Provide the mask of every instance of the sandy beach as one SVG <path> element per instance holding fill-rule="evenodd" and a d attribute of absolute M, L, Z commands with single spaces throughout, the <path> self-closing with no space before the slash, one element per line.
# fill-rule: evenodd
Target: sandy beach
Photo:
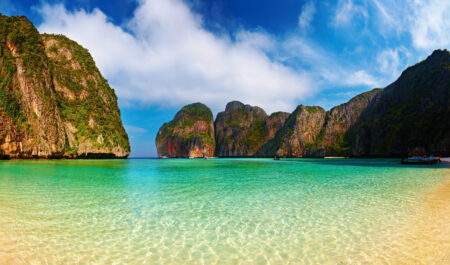
<path fill-rule="evenodd" d="M 404 227 L 399 227 L 398 231 L 388 237 L 379 251 L 387 251 L 386 259 L 383 258 L 379 260 L 388 261 L 389 264 L 450 264 L 450 170 L 447 178 L 436 187 L 426 198 L 422 207 L 419 208 L 416 215 L 407 222 Z"/>

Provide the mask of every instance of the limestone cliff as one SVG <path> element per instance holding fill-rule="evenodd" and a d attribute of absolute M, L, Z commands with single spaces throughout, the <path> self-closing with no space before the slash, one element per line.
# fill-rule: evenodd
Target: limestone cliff
<path fill-rule="evenodd" d="M 26 17 L 14 17 L 0 16 L 0 157 L 5 158 L 37 158 L 120 157 L 128 156 L 130 149 L 127 135 L 122 124 L 115 94 L 100 73 L 88 52 L 76 43 L 62 36 L 40 35 L 31 22 Z"/>
<path fill-rule="evenodd" d="M 296 157 L 301 157 L 322 156 L 322 154 L 316 154 L 316 141 L 320 131 L 324 123 L 326 111 L 320 107 L 299 105 L 293 113 L 289 115 L 284 125 L 277 133 L 274 139 L 269 142 L 261 149 L 260 154 L 262 156 Z"/>
<path fill-rule="evenodd" d="M 276 113 L 272 113 L 269 117 L 268 116 L 265 122 L 265 132 L 267 136 L 266 141 L 268 141 L 274 138 L 277 132 L 284 126 L 285 122 L 289 116 L 290 114 L 286 112 L 274 112 Z"/>
<path fill-rule="evenodd" d="M 361 114 L 373 101 L 376 95 L 383 90 L 379 89 L 374 89 L 356 96 L 347 102 L 338 106 L 334 107 L 326 113 L 325 122 L 319 134 L 317 141 L 317 156 L 325 155 L 326 156 L 350 156 L 350 150 L 355 140 L 354 134 L 350 133 L 354 130 L 355 123 L 359 120 Z"/>
<path fill-rule="evenodd" d="M 374 89 L 356 96 L 346 103 L 337 106 L 326 112 L 323 108 L 299 105 L 293 113 L 275 113 L 269 116 L 260 108 L 234 101 L 227 104 L 225 111 L 218 114 L 215 122 L 216 156 L 223 157 L 272 157 L 276 155 L 282 157 L 309 157 L 342 156 L 373 157 L 405 156 L 414 149 L 423 149 L 427 153 L 443 156 L 450 156 L 450 53 L 446 50 L 436 50 L 426 60 L 406 69 L 397 81 L 383 89 Z M 173 149 L 173 154 L 178 154 L 179 150 Z"/>
<path fill-rule="evenodd" d="M 352 148 L 352 155 L 368 157 L 405 156 L 414 149 L 419 148 L 424 149 L 426 153 L 444 156 L 450 155 L 450 53 L 446 50 L 436 50 L 425 60 L 406 69 L 397 80 L 377 95 L 373 103 L 365 109 L 355 127 L 355 141 Z"/>
<path fill-rule="evenodd" d="M 173 158 L 177 157 L 186 158 L 195 158 L 207 156 L 211 158 L 214 154 L 215 144 L 213 118 L 211 110 L 203 104 L 199 103 L 195 103 L 183 107 L 175 116 L 173 120 L 163 125 L 159 130 L 156 139 L 156 145 L 159 158 L 160 157 L 169 157 Z"/>
<path fill-rule="evenodd" d="M 122 125 L 119 109 L 117 103 L 117 96 L 100 73 L 88 51 L 73 41 L 61 35 L 51 35 L 43 34 L 42 38 L 44 42 L 46 54 L 51 64 L 52 79 L 53 87 L 56 92 L 56 97 L 63 124 L 64 131 L 67 139 L 65 151 L 66 155 L 81 156 L 91 156 L 112 154 L 117 157 L 124 157 L 128 156 L 130 149 L 127 135 Z"/>
<path fill-rule="evenodd" d="M 263 109 L 255 106 L 245 105 L 239 101 L 234 101 L 227 104 L 225 111 L 218 114 L 215 122 L 216 140 L 216 156 L 227 157 L 250 157 L 255 155 L 263 145 L 273 138 L 278 130 L 283 126 L 286 119 L 289 114 L 282 112 L 278 112 L 268 116 Z"/>
<path fill-rule="evenodd" d="M 257 150 L 261 144 L 262 139 L 265 137 L 264 132 L 265 122 L 267 115 L 263 109 L 244 104 L 238 101 L 234 101 L 227 104 L 224 112 L 218 113 L 215 123 L 216 139 L 216 155 L 224 157 L 237 157 L 252 156 Z"/>

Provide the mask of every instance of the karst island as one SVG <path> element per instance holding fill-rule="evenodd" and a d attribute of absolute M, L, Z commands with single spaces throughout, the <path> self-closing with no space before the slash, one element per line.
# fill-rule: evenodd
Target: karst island
<path fill-rule="evenodd" d="M 0 265 L 110 264 L 297 264 L 450 264 L 450 3 L 446 1 L 368 1 L 346 0 L 327 1 L 145 0 L 134 1 L 2 0 L 0 4 Z"/>

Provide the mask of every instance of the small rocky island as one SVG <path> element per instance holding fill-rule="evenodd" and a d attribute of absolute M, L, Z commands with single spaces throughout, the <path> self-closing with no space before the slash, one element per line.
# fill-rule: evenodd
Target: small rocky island
<path fill-rule="evenodd" d="M 160 129 L 157 135 L 156 140 L 158 156 L 163 157 L 210 157 L 214 155 L 215 145 L 213 115 L 211 111 L 206 105 L 199 103 L 195 103 L 183 107 L 175 116 L 173 120 L 163 125 Z"/>
<path fill-rule="evenodd" d="M 0 15 L 0 158 L 6 159 L 13 158 L 126 158 L 131 152 L 127 133 L 123 127 L 115 93 L 101 74 L 88 51 L 75 42 L 62 35 L 40 34 L 26 17 L 10 17 Z"/>
<path fill-rule="evenodd" d="M 383 89 L 374 89 L 356 96 L 347 102 L 326 111 L 321 107 L 300 105 L 291 113 L 278 112 L 269 115 L 261 108 L 234 101 L 227 104 L 224 112 L 219 112 L 212 128 L 212 114 L 205 120 L 197 115 L 185 115 L 183 109 L 195 107 L 209 110 L 205 105 L 198 103 L 184 107 L 171 122 L 164 124 L 159 131 L 156 140 L 159 157 L 201 157 L 214 155 L 218 157 L 314 157 L 337 156 L 366 157 L 403 157 L 416 148 L 421 148 L 428 153 L 441 156 L 450 156 L 450 53 L 446 50 L 436 50 L 425 60 L 406 69 L 395 82 Z M 203 136 L 193 134 L 194 128 L 199 121 L 209 125 Z M 167 128 L 179 128 L 174 131 Z"/>

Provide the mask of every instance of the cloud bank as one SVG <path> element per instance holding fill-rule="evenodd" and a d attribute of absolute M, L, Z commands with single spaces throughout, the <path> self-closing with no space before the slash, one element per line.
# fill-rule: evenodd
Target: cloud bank
<path fill-rule="evenodd" d="M 238 100 L 263 107 L 268 111 L 282 110 L 291 111 L 299 101 L 314 94 L 314 86 L 308 74 L 294 70 L 270 58 L 265 52 L 273 46 L 273 40 L 266 33 L 244 31 L 236 32 L 233 39 L 226 36 L 218 36 L 208 31 L 203 27 L 202 18 L 195 14 L 180 0 L 149 0 L 141 2 L 133 17 L 125 27 L 119 27 L 110 22 L 103 12 L 97 9 L 90 13 L 80 10 L 71 13 L 62 5 L 43 5 L 40 10 L 44 21 L 38 28 L 40 32 L 65 34 L 90 50 L 98 66 L 116 90 L 122 104 L 132 104 L 136 102 L 141 104 L 165 106 L 170 107 L 198 101 L 204 102 L 215 110 L 223 110 L 227 101 Z"/>
<path fill-rule="evenodd" d="M 42 32 L 64 34 L 89 49 L 101 71 L 116 90 L 122 106 L 140 106 L 179 107 L 185 104 L 200 101 L 210 106 L 214 112 L 222 110 L 228 101 L 237 100 L 262 107 L 269 112 L 281 110 L 292 111 L 297 104 L 313 101 L 325 91 L 330 95 L 347 90 L 360 91 L 375 87 L 382 87 L 395 80 L 405 67 L 422 59 L 437 48 L 448 48 L 450 44 L 450 2 L 437 0 L 420 1 L 380 0 L 340 0 L 333 5 L 311 0 L 303 3 L 294 29 L 289 29 L 277 36 L 270 35 L 262 29 L 251 31 L 243 29 L 222 34 L 207 31 L 202 17 L 192 11 L 183 0 L 141 0 L 134 14 L 125 25 L 116 25 L 98 8 L 89 13 L 84 10 L 69 11 L 62 5 L 52 5 L 44 4 L 39 7 L 43 22 L 38 28 Z M 322 32 L 321 23 L 333 35 L 342 37 L 339 49 L 314 40 L 313 35 Z M 329 22 L 319 23 L 325 13 Z"/>

